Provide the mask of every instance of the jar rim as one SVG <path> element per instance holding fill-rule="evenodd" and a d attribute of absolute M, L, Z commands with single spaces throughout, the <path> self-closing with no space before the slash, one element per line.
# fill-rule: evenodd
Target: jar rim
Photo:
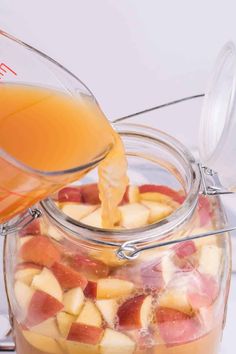
<path fill-rule="evenodd" d="M 172 213 L 164 219 L 158 222 L 139 228 L 135 228 L 122 230 L 106 229 L 91 226 L 82 223 L 73 219 L 61 211 L 50 197 L 40 202 L 42 208 L 51 219 L 60 227 L 75 235 L 78 239 L 88 241 L 97 244 L 117 246 L 124 242 L 134 241 L 134 234 L 138 233 L 140 242 L 150 241 L 154 239 L 156 240 L 164 237 L 181 226 L 193 213 L 196 207 L 201 184 L 201 178 L 199 168 L 194 157 L 186 147 L 175 138 L 161 131 L 141 124 L 125 123 L 115 123 L 112 127 L 122 136 L 128 135 L 141 139 L 150 139 L 158 144 L 164 144 L 169 151 L 171 151 L 184 161 L 189 170 L 190 175 L 189 182 L 189 190 L 183 203 Z"/>

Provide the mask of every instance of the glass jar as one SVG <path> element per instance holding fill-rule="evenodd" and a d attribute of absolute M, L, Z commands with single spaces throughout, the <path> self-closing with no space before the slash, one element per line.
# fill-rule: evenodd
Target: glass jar
<path fill-rule="evenodd" d="M 230 239 L 227 233 L 185 240 L 190 235 L 199 234 L 203 235 L 212 230 L 223 228 L 225 224 L 225 217 L 219 196 L 201 196 L 201 168 L 187 149 L 175 139 L 157 130 L 134 124 L 117 124 L 115 127 L 124 141 L 128 162 L 128 173 L 131 185 L 155 184 L 164 185 L 176 191 L 183 201 L 161 192 L 164 202 L 174 209 L 172 213 L 158 222 L 139 228 L 116 230 L 107 230 L 86 225 L 64 214 L 53 198 L 46 199 L 27 212 L 4 225 L 7 236 L 5 242 L 5 278 L 17 354 L 84 354 L 88 353 L 115 354 L 123 353 L 194 354 L 218 354 L 224 323 L 230 276 Z M 81 183 L 91 182 L 97 177 L 93 174 L 87 176 Z"/>

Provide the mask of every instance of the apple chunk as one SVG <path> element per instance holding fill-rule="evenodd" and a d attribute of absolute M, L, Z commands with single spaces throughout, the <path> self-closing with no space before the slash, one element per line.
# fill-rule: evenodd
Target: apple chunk
<path fill-rule="evenodd" d="M 127 187 L 125 193 L 121 202 L 121 205 L 128 203 L 135 203 L 139 202 L 139 187 L 134 185 L 131 185 Z"/>
<path fill-rule="evenodd" d="M 104 333 L 104 335 L 101 341 L 100 346 L 101 354 L 133 354 L 135 351 L 135 342 L 132 340 L 126 335 L 120 332 L 107 328 Z"/>
<path fill-rule="evenodd" d="M 64 308 L 65 306 L 65 311 L 73 315 L 78 315 L 83 305 L 84 301 L 84 294 L 81 288 L 79 287 L 67 291 L 64 295 L 63 300 Z"/>
<path fill-rule="evenodd" d="M 60 203 L 65 202 L 76 202 L 74 203 L 82 202 L 81 188 L 79 187 L 66 187 L 62 189 L 58 192 L 58 200 Z"/>
<path fill-rule="evenodd" d="M 117 300 L 113 299 L 107 299 L 103 300 L 98 300 L 97 299 L 96 304 L 102 315 L 104 319 L 110 327 L 114 327 L 115 323 L 116 315 L 117 315 L 118 305 Z"/>
<path fill-rule="evenodd" d="M 219 247 L 215 245 L 206 245 L 201 247 L 200 251 L 199 260 L 199 266 L 198 270 L 203 273 L 217 277 L 217 276 L 220 272 L 220 269 L 222 265 L 221 261 L 222 259 L 222 249 Z"/>
<path fill-rule="evenodd" d="M 169 288 L 171 289 L 166 289 L 160 296 L 158 299 L 158 303 L 160 307 L 162 307 L 174 309 L 185 313 L 190 314 L 192 313 L 192 307 L 189 301 L 187 294 L 186 289 L 178 288 Z"/>
<path fill-rule="evenodd" d="M 51 271 L 49 269 L 45 268 L 44 268 L 41 273 L 35 276 L 34 277 L 31 286 L 35 289 L 43 291 L 48 294 L 52 296 L 61 302 L 62 301 L 63 293 L 60 285 L 58 281 Z"/>
<path fill-rule="evenodd" d="M 95 345 L 99 343 L 102 337 L 104 330 L 105 329 L 89 325 L 78 323 L 73 323 L 71 327 L 68 335 L 67 338 L 69 340 L 75 341 L 87 344 Z"/>
<path fill-rule="evenodd" d="M 75 323 L 75 316 L 74 316 L 62 311 L 63 312 L 59 312 L 56 317 L 57 318 L 57 322 L 60 332 L 63 337 L 67 337 L 68 334 L 71 326 L 74 321 Z"/>
<path fill-rule="evenodd" d="M 148 224 L 148 221 L 150 213 L 149 209 L 144 206 L 144 205 L 137 203 L 133 203 L 131 204 L 127 204 L 119 207 L 120 215 L 121 213 L 121 218 L 120 225 L 124 227 L 129 229 L 132 228 L 136 228 L 144 226 Z"/>
<path fill-rule="evenodd" d="M 49 267 L 54 263 L 59 261 L 61 257 L 59 250 L 57 248 L 48 237 L 42 236 L 36 236 L 38 237 L 34 237 L 24 244 L 21 248 L 19 252 L 19 256 L 26 262 L 33 262 L 33 263 Z"/>
<path fill-rule="evenodd" d="M 104 279 L 99 279 L 97 283 L 97 298 L 100 299 L 108 299 L 126 296 L 130 295 L 134 289 L 134 284 L 131 282 L 124 280 L 112 278 L 106 278 Z"/>
<path fill-rule="evenodd" d="M 38 291 L 35 291 L 31 299 L 29 304 L 26 318 L 25 323 L 26 326 L 29 327 L 35 326 L 51 317 L 55 316 L 58 312 L 62 310 L 63 306 L 63 304 L 61 303 L 56 299 L 50 295 L 42 291 L 36 290 Z"/>
<path fill-rule="evenodd" d="M 29 331 L 22 331 L 22 333 L 27 342 L 35 348 L 43 352 L 53 354 L 63 354 L 61 349 L 59 345 L 56 341 L 56 340 L 48 336 L 43 335 Z"/>
<path fill-rule="evenodd" d="M 81 188 L 82 198 L 83 203 L 86 203 L 92 205 L 96 205 L 100 204 L 99 192 L 97 183 L 92 183 L 94 184 L 89 184 L 83 185 L 79 188 Z"/>
<path fill-rule="evenodd" d="M 125 301 L 119 308 L 117 313 L 119 321 L 119 327 L 126 330 L 142 328 L 147 328 L 149 324 L 151 315 L 152 297 L 149 295 L 139 295 Z"/>
<path fill-rule="evenodd" d="M 87 285 L 87 280 L 83 275 L 76 271 L 72 268 L 64 264 L 57 262 L 56 263 L 55 262 L 51 268 L 51 269 L 53 273 L 59 282 L 63 289 L 71 289 L 77 287 L 81 287 L 83 290 Z"/>
<path fill-rule="evenodd" d="M 169 215 L 173 212 L 173 210 L 170 206 L 165 204 L 152 201 L 142 201 L 142 204 L 150 210 L 149 219 L 149 223 L 153 223 L 161 220 Z"/>
<path fill-rule="evenodd" d="M 42 267 L 35 264 L 26 262 L 27 263 L 22 263 L 16 266 L 15 279 L 23 282 L 28 285 L 30 285 L 32 281 L 34 276 L 40 273 L 42 269 Z"/>
<path fill-rule="evenodd" d="M 88 225 L 95 227 L 101 228 L 103 227 L 102 222 L 102 210 L 103 209 L 99 208 L 97 209 L 85 217 L 80 220 L 80 222 L 81 222 Z M 120 213 L 118 212 L 116 216 L 115 223 L 116 225 L 120 220 Z"/>
<path fill-rule="evenodd" d="M 84 305 L 76 321 L 76 322 L 81 323 L 88 325 L 99 327 L 102 325 L 102 317 L 97 307 L 92 301 L 88 300 L 87 300 Z"/>
<path fill-rule="evenodd" d="M 55 318 L 52 317 L 48 319 L 35 326 L 31 327 L 31 331 L 36 333 L 50 337 L 55 338 L 55 339 L 60 337 L 60 333 L 58 329 L 57 323 L 55 319 Z"/>
<path fill-rule="evenodd" d="M 150 199 L 147 198 L 146 200 L 155 200 L 161 202 L 170 200 L 170 199 L 180 204 L 182 204 L 185 198 L 185 197 L 175 190 L 167 186 L 163 185 L 145 184 L 147 185 L 142 185 L 138 188 L 143 197 L 146 194 L 152 194 L 156 194 L 156 199 L 151 197 Z"/>
<path fill-rule="evenodd" d="M 18 280 L 15 283 L 14 287 L 15 297 L 23 312 L 27 310 L 33 296 L 34 292 L 34 290 L 30 287 L 24 283 Z"/>
<path fill-rule="evenodd" d="M 73 219 L 74 219 L 78 221 L 92 213 L 97 207 L 97 206 L 85 204 L 66 203 L 62 205 L 61 209 L 63 212 L 64 213 Z"/>

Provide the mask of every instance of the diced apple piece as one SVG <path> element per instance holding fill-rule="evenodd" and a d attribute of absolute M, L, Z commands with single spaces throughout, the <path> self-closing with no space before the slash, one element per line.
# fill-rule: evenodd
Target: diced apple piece
<path fill-rule="evenodd" d="M 222 250 L 220 247 L 213 245 L 207 245 L 201 247 L 199 258 L 199 266 L 198 270 L 202 273 L 208 274 L 213 276 L 217 276 L 219 273 L 221 265 L 222 255 Z"/>
<path fill-rule="evenodd" d="M 58 341 L 63 351 L 63 354 L 79 354 L 77 353 L 86 354 L 100 354 L 99 348 L 99 344 L 95 345 L 88 344 L 75 341 L 71 341 L 62 339 L 59 339 Z"/>
<path fill-rule="evenodd" d="M 93 184 L 82 185 L 80 188 L 81 188 L 82 198 L 83 203 L 89 204 L 92 205 L 97 205 L 101 203 L 99 198 L 99 194 L 98 185 L 95 183 Z"/>
<path fill-rule="evenodd" d="M 33 296 L 34 292 L 34 290 L 30 287 L 24 283 L 18 280 L 15 283 L 14 287 L 15 297 L 17 301 L 23 312 L 27 310 Z"/>
<path fill-rule="evenodd" d="M 128 262 L 127 261 L 126 259 L 119 259 L 116 254 L 116 248 L 112 249 L 104 248 L 100 248 L 102 249 L 92 250 L 91 250 L 90 254 L 92 258 L 102 262 L 102 264 L 103 264 L 110 267 L 118 267 L 123 265 Z M 109 269 L 107 266 L 107 274 L 109 273 Z"/>
<path fill-rule="evenodd" d="M 17 266 L 16 269 L 15 275 L 15 279 L 25 283 L 25 284 L 30 285 L 32 281 L 34 276 L 40 273 L 42 269 L 41 266 L 39 266 L 35 264 L 26 262 L 27 263 L 22 263 Z"/>
<path fill-rule="evenodd" d="M 60 331 L 61 335 L 66 338 L 69 332 L 70 328 L 72 324 L 75 320 L 75 316 L 72 315 L 65 312 L 59 312 L 56 317 L 57 319 L 58 326 Z"/>
<path fill-rule="evenodd" d="M 58 312 L 62 310 L 63 306 L 64 305 L 57 300 L 57 299 L 46 293 L 42 291 L 36 290 L 38 291 L 35 291 L 30 301 L 28 308 L 27 316 L 25 322 L 25 326 L 30 327 L 35 326 L 51 317 L 55 316 Z"/>
<path fill-rule="evenodd" d="M 50 337 L 55 338 L 55 339 L 60 337 L 60 333 L 58 329 L 57 323 L 55 319 L 56 318 L 50 318 L 46 320 L 35 326 L 31 327 L 31 331 L 36 333 Z"/>
<path fill-rule="evenodd" d="M 200 324 L 197 318 L 193 316 L 189 316 L 188 314 L 173 309 L 162 307 L 158 307 L 156 311 L 156 315 L 157 325 L 161 336 L 167 345 L 171 345 L 181 343 L 185 343 L 190 341 L 198 337 L 200 332 Z"/>
<path fill-rule="evenodd" d="M 57 248 L 48 237 L 42 236 L 36 236 L 38 237 L 34 237 L 24 244 L 21 248 L 19 252 L 19 256 L 25 261 L 28 262 L 32 262 L 41 265 L 49 267 L 54 263 L 59 261 L 61 257 L 59 250 Z"/>
<path fill-rule="evenodd" d="M 176 269 L 174 265 L 170 255 L 169 254 L 162 256 L 161 262 L 162 274 L 165 286 L 171 281 L 174 276 Z"/>
<path fill-rule="evenodd" d="M 219 286 L 216 280 L 213 276 L 205 274 L 202 274 L 198 272 L 198 274 L 197 272 L 189 285 L 188 292 L 188 300 L 192 307 L 196 310 L 197 310 L 204 307 L 208 307 L 212 305 L 216 299 L 219 293 Z"/>
<path fill-rule="evenodd" d="M 192 254 L 196 253 L 197 249 L 196 245 L 195 245 L 194 241 L 190 240 L 189 241 L 185 241 L 177 244 L 173 247 L 177 256 L 181 259 L 187 257 L 191 256 Z"/>
<path fill-rule="evenodd" d="M 99 279 L 97 283 L 97 298 L 100 299 L 109 299 L 119 297 L 127 296 L 131 294 L 134 289 L 134 284 L 131 282 L 124 280 L 112 278 L 107 278 L 103 279 Z"/>
<path fill-rule="evenodd" d="M 97 295 L 97 283 L 92 281 L 88 281 L 88 283 L 85 289 L 84 288 L 84 293 L 85 297 L 92 299 L 96 299 Z"/>
<path fill-rule="evenodd" d="M 34 277 L 31 286 L 35 289 L 43 291 L 57 299 L 58 301 L 62 302 L 63 293 L 60 285 L 57 279 L 49 269 L 45 268 L 43 268 L 42 272 Z"/>
<path fill-rule="evenodd" d="M 147 207 L 150 211 L 148 222 L 151 224 L 161 220 L 169 215 L 173 212 L 173 209 L 168 205 L 162 203 L 151 201 L 147 201 L 143 200 L 142 203 L 145 207 Z"/>
<path fill-rule="evenodd" d="M 104 319 L 110 327 L 114 327 L 115 324 L 115 320 L 117 313 L 118 308 L 118 304 L 116 300 L 114 299 L 107 299 L 103 300 L 98 300 L 97 299 L 96 304 Z"/>
<path fill-rule="evenodd" d="M 117 313 L 119 321 L 119 327 L 126 330 L 142 328 L 147 328 L 150 322 L 151 309 L 152 303 L 152 297 L 149 295 L 139 295 L 125 301 L 119 308 Z"/>
<path fill-rule="evenodd" d="M 22 333 L 27 342 L 35 348 L 41 351 L 52 354 L 63 354 L 63 353 L 60 347 L 56 341 L 56 340 L 48 336 L 47 336 L 32 332 L 33 331 L 22 331 Z"/>
<path fill-rule="evenodd" d="M 95 345 L 99 343 L 101 339 L 104 332 L 104 329 L 99 327 L 78 323 L 73 323 L 70 329 L 69 333 L 67 337 L 68 340 L 75 341 L 87 344 Z"/>
<path fill-rule="evenodd" d="M 120 212 L 121 214 L 121 218 L 120 225 L 124 227 L 129 229 L 132 228 L 136 228 L 144 226 L 148 224 L 149 215 L 150 213 L 149 209 L 144 206 L 144 205 L 138 203 L 134 203 L 132 204 L 127 204 L 119 207 Z"/>
<path fill-rule="evenodd" d="M 81 288 L 79 287 L 67 291 L 64 295 L 63 300 L 64 308 L 65 306 L 65 311 L 73 315 L 78 315 L 83 305 L 84 301 L 84 294 Z"/>
<path fill-rule="evenodd" d="M 104 333 L 104 335 L 102 339 L 100 344 L 101 354 L 133 354 L 135 351 L 135 342 L 132 340 L 126 335 L 120 332 L 107 328 Z"/>
<path fill-rule="evenodd" d="M 90 279 L 92 278 L 92 279 L 100 277 L 107 277 L 109 273 L 109 268 L 106 264 L 99 260 L 86 256 L 79 254 L 78 254 L 73 257 L 72 264 L 73 267 L 80 272 Z"/>
<path fill-rule="evenodd" d="M 101 212 L 101 208 L 98 208 L 90 214 L 80 220 L 83 223 L 87 225 L 95 227 L 102 228 L 102 221 Z"/>
<path fill-rule="evenodd" d="M 166 204 L 170 204 L 172 203 L 172 199 L 169 197 L 163 194 L 156 192 L 147 192 L 143 193 L 140 193 L 140 200 L 143 201 L 151 201 Z"/>
<path fill-rule="evenodd" d="M 77 322 L 92 326 L 99 327 L 102 325 L 102 318 L 100 313 L 97 307 L 92 301 L 88 300 L 87 300 L 84 305 L 76 321 Z"/>
<path fill-rule="evenodd" d="M 128 203 L 138 203 L 140 198 L 139 197 L 139 187 L 134 185 L 131 185 L 127 187 L 125 193 L 121 202 L 121 205 Z"/>
<path fill-rule="evenodd" d="M 72 268 L 64 264 L 57 262 L 56 261 L 51 268 L 51 270 L 59 282 L 62 288 L 65 289 L 71 289 L 77 287 L 81 287 L 83 290 L 87 285 L 88 281 L 87 280 L 83 275 L 76 271 Z"/>
<path fill-rule="evenodd" d="M 186 292 L 185 289 L 177 288 L 169 288 L 171 289 L 166 289 L 160 296 L 158 299 L 158 303 L 160 307 L 162 307 L 174 309 L 185 313 L 190 314 L 192 313 L 192 306 L 191 306 Z"/>
<path fill-rule="evenodd" d="M 61 208 L 61 209 L 63 212 L 64 213 L 73 219 L 79 221 L 83 218 L 84 218 L 93 212 L 97 207 L 96 205 L 81 204 L 69 203 L 65 203 Z"/>
<path fill-rule="evenodd" d="M 21 229 L 19 232 L 19 236 L 21 237 L 25 237 L 27 235 L 39 235 L 41 234 L 41 230 L 40 219 L 35 219 L 26 226 L 22 228 Z"/>
<path fill-rule="evenodd" d="M 58 200 L 60 203 L 65 202 L 82 202 L 81 187 L 66 187 L 62 189 L 58 192 Z"/>
<path fill-rule="evenodd" d="M 49 225 L 47 229 L 46 228 L 45 233 L 48 237 L 53 239 L 57 241 L 61 241 L 63 238 L 63 233 L 58 230 L 57 228 L 52 225 Z"/>
<path fill-rule="evenodd" d="M 140 193 L 144 194 L 149 193 L 155 193 L 157 194 L 156 197 L 158 198 L 154 200 L 158 201 L 161 202 L 165 200 L 167 201 L 168 200 L 167 198 L 171 199 L 180 204 L 182 204 L 185 198 L 183 194 L 182 196 L 181 193 L 169 187 L 163 185 L 159 185 L 147 184 L 139 187 L 139 189 Z M 155 199 L 145 199 L 148 200 L 153 200 Z M 164 195 L 165 199 L 162 199 Z"/>

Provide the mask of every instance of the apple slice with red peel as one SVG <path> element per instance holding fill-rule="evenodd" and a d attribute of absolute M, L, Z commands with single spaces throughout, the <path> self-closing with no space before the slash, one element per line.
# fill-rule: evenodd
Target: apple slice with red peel
<path fill-rule="evenodd" d="M 78 203 L 82 202 L 82 198 L 81 187 L 65 187 L 58 192 L 58 200 L 60 203 L 65 202 L 73 202 Z"/>
<path fill-rule="evenodd" d="M 40 290 L 52 296 L 58 300 L 58 301 L 62 302 L 63 294 L 62 289 L 57 279 L 49 269 L 45 268 L 44 267 L 40 274 L 34 276 L 31 286 L 36 290 Z"/>
<path fill-rule="evenodd" d="M 175 253 L 178 257 L 182 259 L 183 258 L 188 257 L 192 255 L 197 252 L 197 248 L 194 242 L 195 241 L 190 240 L 189 241 L 185 241 L 177 244 L 172 248 L 175 250 Z"/>
<path fill-rule="evenodd" d="M 22 237 L 24 237 L 28 235 L 39 235 L 41 234 L 41 230 L 40 219 L 35 219 L 27 225 L 22 228 L 21 229 L 19 232 L 19 236 Z"/>
<path fill-rule="evenodd" d="M 222 267 L 222 249 L 219 247 L 215 245 L 206 245 L 201 247 L 199 257 L 199 265 L 198 269 L 200 273 L 204 273 L 212 276 L 217 277 L 220 272 L 220 268 Z"/>
<path fill-rule="evenodd" d="M 122 200 L 120 204 L 121 205 L 129 203 L 138 203 L 140 198 L 139 195 L 139 187 L 134 185 L 129 185 L 126 189 L 125 193 Z"/>
<path fill-rule="evenodd" d="M 168 346 L 181 343 L 181 344 L 186 343 L 198 337 L 200 333 L 200 325 L 199 320 L 195 317 L 179 311 L 178 310 L 162 307 L 158 307 L 156 311 L 156 318 L 157 324 L 160 334 L 162 338 Z"/>
<path fill-rule="evenodd" d="M 104 300 L 98 300 L 97 299 L 96 304 L 104 319 L 110 327 L 114 327 L 115 325 L 115 321 L 117 313 L 118 308 L 118 304 L 116 299 L 106 299 Z"/>
<path fill-rule="evenodd" d="M 22 311 L 25 312 L 28 308 L 32 298 L 34 294 L 34 290 L 23 282 L 22 282 L 18 280 L 15 282 L 14 289 L 15 297 Z"/>
<path fill-rule="evenodd" d="M 139 188 L 139 192 L 143 194 L 148 193 L 157 193 L 165 196 L 170 198 L 176 202 L 180 204 L 184 203 L 185 197 L 175 190 L 169 187 L 162 185 L 157 185 L 147 184 L 145 185 L 141 185 Z M 158 198 L 154 200 L 158 201 L 162 202 L 161 196 L 156 196 L 160 198 L 159 201 Z M 155 199 L 151 199 L 149 200 L 153 200 Z"/>
<path fill-rule="evenodd" d="M 15 273 L 15 279 L 25 283 L 25 284 L 30 285 L 32 281 L 34 276 L 40 273 L 42 269 L 42 267 L 33 263 L 24 262 L 17 265 Z"/>
<path fill-rule="evenodd" d="M 84 325 L 89 325 L 99 327 L 101 327 L 102 323 L 102 318 L 101 314 L 98 309 L 94 302 L 87 300 L 84 305 L 77 319 L 76 318 L 76 322 L 86 324 Z"/>
<path fill-rule="evenodd" d="M 58 242 L 62 241 L 64 237 L 63 233 L 56 228 L 55 226 L 51 225 L 50 225 L 47 227 L 44 226 L 44 234 Z"/>
<path fill-rule="evenodd" d="M 139 295 L 125 301 L 119 308 L 117 314 L 119 322 L 119 327 L 125 330 L 135 329 L 142 328 L 147 328 L 150 322 L 151 309 L 152 305 L 152 297 L 149 295 Z"/>
<path fill-rule="evenodd" d="M 96 345 L 100 342 L 104 332 L 104 329 L 99 327 L 84 324 L 80 323 L 72 323 L 69 333 L 67 337 L 68 340 L 75 341 L 87 344 Z"/>
<path fill-rule="evenodd" d="M 192 312 L 192 307 L 189 301 L 186 289 L 178 288 L 169 288 L 171 289 L 166 289 L 158 298 L 158 305 L 161 307 L 173 309 L 183 312 L 187 314 L 191 314 Z"/>
<path fill-rule="evenodd" d="M 99 260 L 97 260 L 81 254 L 78 254 L 73 257 L 72 261 L 72 265 L 75 269 L 84 274 L 84 275 L 90 279 L 92 278 L 92 279 L 100 277 L 107 277 L 109 273 L 109 268 L 106 264 Z"/>
<path fill-rule="evenodd" d="M 63 354 L 63 353 L 59 345 L 56 340 L 48 336 L 32 332 L 33 331 L 23 330 L 22 333 L 26 341 L 33 347 L 42 352 L 48 353 L 51 354 Z"/>
<path fill-rule="evenodd" d="M 69 332 L 71 326 L 74 321 L 75 323 L 76 317 L 72 315 L 62 311 L 62 312 L 57 313 L 56 318 L 58 326 L 59 329 L 62 336 L 66 338 Z"/>
<path fill-rule="evenodd" d="M 44 236 L 36 236 L 38 237 L 34 237 L 24 244 L 21 248 L 19 252 L 19 256 L 26 262 L 33 262 L 33 263 L 49 267 L 54 263 L 60 261 L 61 255 L 58 249 L 57 248 L 48 237 Z"/>
<path fill-rule="evenodd" d="M 146 200 L 148 201 L 143 200 L 142 203 L 142 204 L 150 210 L 149 218 L 148 221 L 150 224 L 153 223 L 157 222 L 163 219 L 172 213 L 173 211 L 172 207 L 171 207 L 168 205 L 162 203 L 151 201 Z"/>
<path fill-rule="evenodd" d="M 194 279 L 190 279 L 192 280 L 189 286 L 188 293 L 188 300 L 191 305 L 193 309 L 197 310 L 203 307 L 208 307 L 212 305 L 216 299 L 219 293 L 219 286 L 216 280 L 213 276 L 205 274 L 197 273 L 196 272 Z"/>
<path fill-rule="evenodd" d="M 88 281 L 88 283 L 85 289 L 84 288 L 84 293 L 85 297 L 92 299 L 96 299 L 97 295 L 97 283 L 92 281 Z"/>
<path fill-rule="evenodd" d="M 97 207 L 97 205 L 80 204 L 70 203 L 66 203 L 61 206 L 61 208 L 62 212 L 70 217 L 75 220 L 79 221 L 87 216 L 93 212 Z"/>
<path fill-rule="evenodd" d="M 84 275 L 83 275 L 76 271 L 72 268 L 64 264 L 57 262 L 55 262 L 51 268 L 51 270 L 59 282 L 62 288 L 65 289 L 71 289 L 76 287 L 80 287 L 84 290 L 88 282 Z"/>
<path fill-rule="evenodd" d="M 64 310 L 69 313 L 73 315 L 78 315 L 80 311 L 82 308 L 84 301 L 84 294 L 81 288 L 79 287 L 77 287 L 66 292 L 63 297 L 63 303 L 65 308 Z"/>
<path fill-rule="evenodd" d="M 132 293 L 134 289 L 134 285 L 132 282 L 124 280 L 113 278 L 106 278 L 104 279 L 99 279 L 97 283 L 97 299 L 108 299 L 127 296 L 131 294 Z"/>
<path fill-rule="evenodd" d="M 50 318 L 46 320 L 37 325 L 30 328 L 31 331 L 39 334 L 54 338 L 55 339 L 60 337 L 60 333 L 58 328 L 57 323 L 55 318 Z"/>
<path fill-rule="evenodd" d="M 120 332 L 108 328 L 106 329 L 105 330 L 104 335 L 102 339 L 100 344 L 100 348 L 101 354 L 133 354 L 135 351 L 135 342 L 132 340 L 126 335 Z"/>
<path fill-rule="evenodd" d="M 35 326 L 51 317 L 55 316 L 57 313 L 63 309 L 63 304 L 60 302 L 55 298 L 48 294 L 42 291 L 36 290 L 38 291 L 35 291 L 32 297 L 28 306 L 28 310 L 27 315 L 25 322 L 26 327 L 30 327 Z"/>
<path fill-rule="evenodd" d="M 97 209 L 85 217 L 81 218 L 80 222 L 90 226 L 101 228 L 102 228 L 102 221 L 101 212 L 101 208 L 99 208 Z"/>
<path fill-rule="evenodd" d="M 92 183 L 94 184 L 89 184 L 83 185 L 79 188 L 81 188 L 82 198 L 83 203 L 89 204 L 92 205 L 97 205 L 101 203 L 100 199 L 99 198 L 99 192 L 97 183 Z"/>
<path fill-rule="evenodd" d="M 119 209 L 121 216 L 120 225 L 125 228 L 131 229 L 132 228 L 137 228 L 142 227 L 148 224 L 148 221 L 150 213 L 149 209 L 144 206 L 144 205 L 137 203 L 133 203 L 131 204 L 127 204 L 119 207 Z"/>

